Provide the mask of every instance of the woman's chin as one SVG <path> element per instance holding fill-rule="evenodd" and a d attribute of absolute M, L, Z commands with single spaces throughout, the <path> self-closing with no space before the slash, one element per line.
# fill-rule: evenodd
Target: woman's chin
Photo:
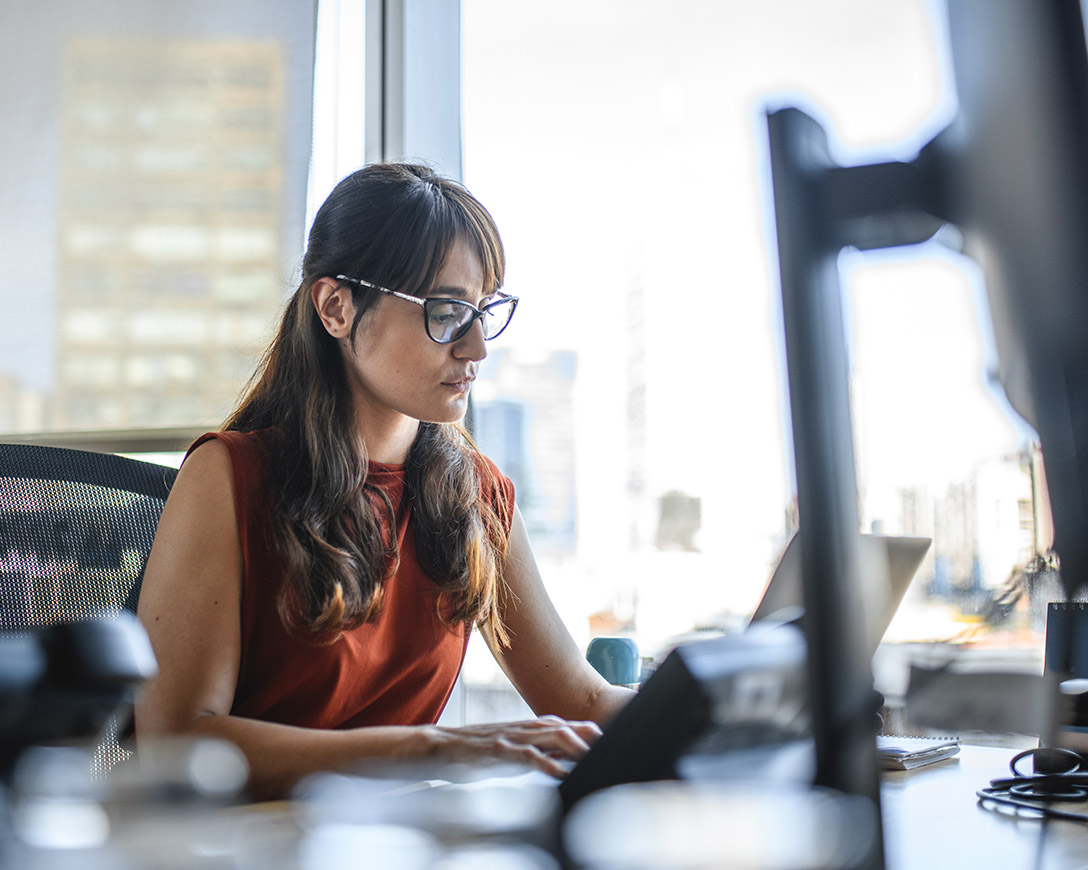
<path fill-rule="evenodd" d="M 429 416 L 421 421 L 438 424 L 453 423 L 457 423 L 463 421 L 468 411 L 468 402 L 466 400 L 449 406 L 441 411 L 437 411 Z"/>

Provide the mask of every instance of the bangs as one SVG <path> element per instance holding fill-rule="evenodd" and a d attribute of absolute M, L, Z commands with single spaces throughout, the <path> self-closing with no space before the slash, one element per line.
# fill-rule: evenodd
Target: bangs
<path fill-rule="evenodd" d="M 445 187 L 436 198 L 435 206 L 420 229 L 415 250 L 409 259 L 413 266 L 408 273 L 406 287 L 394 287 L 424 294 L 434 287 L 455 245 L 463 241 L 474 251 L 482 267 L 485 292 L 489 294 L 499 289 L 504 282 L 505 262 L 501 239 L 491 216 L 479 203 L 464 191 L 450 185 Z"/>
<path fill-rule="evenodd" d="M 481 264 L 484 275 L 484 285 L 491 293 L 502 287 L 505 279 L 505 260 L 503 246 L 496 226 L 489 212 L 466 192 L 459 215 L 464 219 L 457 236 L 463 238 L 475 251 Z"/>
<path fill-rule="evenodd" d="M 371 260 L 373 276 L 360 276 L 390 288 L 414 294 L 425 293 L 434 286 L 455 245 L 462 240 L 476 253 L 482 267 L 485 290 L 490 293 L 502 286 L 505 275 L 505 258 L 500 236 L 491 214 L 462 186 L 446 179 L 420 179 L 412 187 L 371 245 L 366 259 Z"/>

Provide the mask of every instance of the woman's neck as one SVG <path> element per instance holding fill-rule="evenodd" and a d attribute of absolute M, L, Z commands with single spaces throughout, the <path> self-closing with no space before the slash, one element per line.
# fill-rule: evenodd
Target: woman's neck
<path fill-rule="evenodd" d="M 400 465 L 405 463 L 409 451 L 417 436 L 420 425 L 419 421 L 399 414 L 382 419 L 377 419 L 371 414 L 357 410 L 356 415 L 356 430 L 365 447 L 365 453 L 369 461 L 392 465 Z"/>

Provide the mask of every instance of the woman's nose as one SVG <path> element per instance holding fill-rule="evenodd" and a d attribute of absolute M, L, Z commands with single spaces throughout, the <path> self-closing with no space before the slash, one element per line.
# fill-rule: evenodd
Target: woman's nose
<path fill-rule="evenodd" d="M 456 357 L 469 359 L 473 361 L 481 361 L 486 358 L 487 352 L 482 323 L 477 319 L 463 336 L 453 343 L 453 352 Z"/>

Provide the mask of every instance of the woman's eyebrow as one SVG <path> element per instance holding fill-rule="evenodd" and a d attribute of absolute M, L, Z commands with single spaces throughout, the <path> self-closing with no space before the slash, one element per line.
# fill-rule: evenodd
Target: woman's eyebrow
<path fill-rule="evenodd" d="M 468 298 L 471 294 L 464 287 L 456 286 L 441 286 L 430 289 L 426 295 L 430 297 L 438 297 L 447 298 L 445 297 Z"/>

